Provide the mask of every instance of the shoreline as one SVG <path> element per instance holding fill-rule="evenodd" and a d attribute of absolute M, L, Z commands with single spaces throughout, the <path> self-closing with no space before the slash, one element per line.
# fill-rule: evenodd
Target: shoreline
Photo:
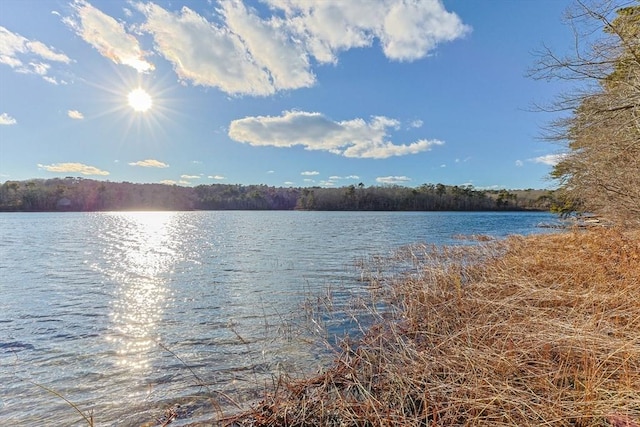
<path fill-rule="evenodd" d="M 640 235 L 601 227 L 558 234 L 518 236 L 469 247 L 443 248 L 428 247 L 414 260 L 417 274 L 375 285 L 384 287 L 380 296 L 393 307 L 389 315 L 376 324 L 353 346 L 345 341 L 343 351 L 325 371 L 308 379 L 278 379 L 277 387 L 250 411 L 217 420 L 217 425 L 238 426 L 391 425 L 517 425 L 639 426 L 640 420 L 640 344 L 637 333 L 640 328 L 640 268 Z"/>

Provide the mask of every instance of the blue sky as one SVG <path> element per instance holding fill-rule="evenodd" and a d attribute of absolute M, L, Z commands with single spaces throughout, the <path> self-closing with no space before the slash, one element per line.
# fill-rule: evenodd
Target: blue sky
<path fill-rule="evenodd" d="M 561 21 L 569 0 L 275 0 L 253 1 L 227 0 L 85 1 L 3 0 L 0 4 L 0 181 L 75 176 L 114 181 L 175 183 L 181 185 L 221 183 L 285 186 L 326 186 L 399 184 L 413 187 L 432 182 L 481 188 L 549 188 L 554 184 L 546 178 L 560 147 L 540 141 L 541 129 L 553 117 L 530 111 L 534 103 L 547 103 L 563 89 L 560 84 L 532 80 L 525 75 L 535 62 L 534 52 L 544 44 L 561 51 L 571 46 L 571 32 Z M 129 102 L 129 94 L 139 88 L 150 107 Z"/>

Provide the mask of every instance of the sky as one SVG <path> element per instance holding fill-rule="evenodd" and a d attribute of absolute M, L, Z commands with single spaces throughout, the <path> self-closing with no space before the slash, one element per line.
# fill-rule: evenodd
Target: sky
<path fill-rule="evenodd" d="M 534 111 L 534 105 L 549 103 L 564 90 L 561 83 L 535 80 L 527 76 L 543 44 L 561 52 L 571 46 L 572 34 L 561 18 L 570 0 L 155 0 L 151 1 L 81 0 L 1 0 L 0 5 L 0 181 L 73 176 L 118 182 L 161 183 L 190 186 L 215 183 L 307 187 L 340 187 L 353 184 L 418 186 L 427 183 L 509 189 L 554 188 L 548 176 L 561 148 L 540 139 L 552 115 Z"/>

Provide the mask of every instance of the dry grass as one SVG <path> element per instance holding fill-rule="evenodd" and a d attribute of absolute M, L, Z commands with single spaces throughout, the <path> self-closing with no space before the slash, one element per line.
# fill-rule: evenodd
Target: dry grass
<path fill-rule="evenodd" d="M 305 380 L 283 380 L 254 410 L 224 421 L 233 426 L 383 426 L 482 425 L 627 426 L 640 426 L 640 237 L 605 228 L 562 234 L 511 238 L 463 248 L 414 247 L 404 255 L 415 262 L 412 273 L 382 284 L 382 293 L 396 308 L 354 345 L 347 345 L 328 371 Z"/>

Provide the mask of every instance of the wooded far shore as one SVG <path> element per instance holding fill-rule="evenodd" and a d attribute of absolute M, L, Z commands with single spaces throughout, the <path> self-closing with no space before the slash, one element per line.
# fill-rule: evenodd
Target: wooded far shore
<path fill-rule="evenodd" d="M 507 211 L 528 210 L 547 211 L 553 208 L 556 203 L 553 191 L 532 189 L 520 190 L 492 189 L 477 189 L 471 186 L 464 186 L 437 184 L 424 184 L 417 187 L 390 185 L 366 187 L 362 184 L 332 188 L 318 187 L 276 187 L 264 185 L 217 184 L 188 187 L 173 185 L 102 181 L 77 177 L 37 179 L 23 181 L 6 181 L 0 185 L 0 211 L 7 212 L 156 210 L 307 210 L 334 211 Z"/>

